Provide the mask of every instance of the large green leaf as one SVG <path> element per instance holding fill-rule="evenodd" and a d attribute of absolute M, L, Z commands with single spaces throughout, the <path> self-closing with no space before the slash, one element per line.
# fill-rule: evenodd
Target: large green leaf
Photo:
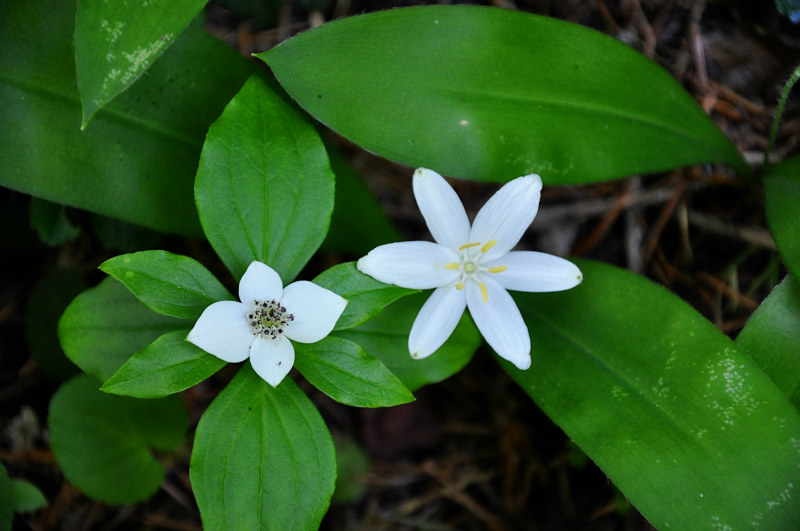
<path fill-rule="evenodd" d="M 93 114 L 131 84 L 155 61 L 205 4 L 207 0 L 137 0 L 87 1 L 78 2 L 75 35 L 75 61 L 78 85 L 83 106 L 82 127 L 86 125 Z"/>
<path fill-rule="evenodd" d="M 304 530 L 317 528 L 326 511 L 334 489 L 336 460 L 331 436 L 316 408 L 291 379 L 287 377 L 277 388 L 273 388 L 256 375 L 248 363 L 211 404 L 198 424 L 191 458 L 190 477 L 205 529 L 221 529 Z"/>
<path fill-rule="evenodd" d="M 778 164 L 769 166 L 765 169 L 764 180 L 766 204 L 766 213 L 771 231 L 784 262 L 796 278 L 800 278 L 800 224 L 798 220 L 798 205 L 800 205 L 800 157 L 795 157 Z"/>
<path fill-rule="evenodd" d="M 789 275 L 780 283 L 762 303 L 748 321 L 736 340 L 737 344 L 763 369 L 799 410 L 800 408 L 800 283 L 793 275 Z"/>
<path fill-rule="evenodd" d="M 164 333 L 178 329 L 191 328 L 192 322 L 154 313 L 137 300 L 125 287 L 113 278 L 107 278 L 97 286 L 82 293 L 67 307 L 58 324 L 58 335 L 63 349 L 68 358 L 85 372 L 102 381 L 107 380 L 134 354 L 145 347 Z"/>
<path fill-rule="evenodd" d="M 258 56 L 268 63 L 284 88 L 313 116 L 347 138 L 380 155 L 411 166 L 425 166 L 454 177 L 502 181 L 533 172 L 542 174 L 545 184 L 590 182 L 703 162 L 725 162 L 744 172 L 749 171 L 737 151 L 691 98 L 666 71 L 642 55 L 611 37 L 570 23 L 510 10 L 472 6 L 428 6 L 386 11 L 339 20 L 305 32 Z"/>
<path fill-rule="evenodd" d="M 197 319 L 208 306 L 220 300 L 233 300 L 232 296 L 216 277 L 201 264 L 192 258 L 159 250 L 151 250 L 117 256 L 104 262 L 98 267 L 123 284 L 144 304 L 152 310 L 161 314 L 180 318 Z"/>
<path fill-rule="evenodd" d="M 236 278 L 240 278 L 253 259 L 260 261 L 275 269 L 286 283 L 295 277 L 322 242 L 327 232 L 333 207 L 335 179 L 319 135 L 298 110 L 287 103 L 260 78 L 251 77 L 210 129 L 201 156 L 195 187 L 197 207 L 205 233 L 214 249 Z"/>
<path fill-rule="evenodd" d="M 208 127 L 254 68 L 221 43 L 194 27 L 184 32 L 153 66 L 121 96 L 98 113 L 85 131 L 80 131 L 81 113 L 72 52 L 75 18 L 75 0 L 35 0 L 5 3 L 0 21 L 0 128 L 0 185 L 49 200 L 85 209 L 165 231 L 193 235 L 201 235 L 193 200 L 193 182 L 202 143 Z"/>
<path fill-rule="evenodd" d="M 408 338 L 412 324 L 428 294 L 417 294 L 400 299 L 387 306 L 380 314 L 355 328 L 333 332 L 333 336 L 347 339 L 361 346 L 368 354 L 381 360 L 399 379 L 407 388 L 413 391 L 425 385 L 441 381 L 461 370 L 469 361 L 481 343 L 481 337 L 468 315 L 464 315 L 453 333 L 443 346 L 429 357 L 420 360 L 412 358 L 408 349 Z"/>
<path fill-rule="evenodd" d="M 313 344 L 295 343 L 296 357 L 295 366 L 311 384 L 338 402 L 357 407 L 381 407 L 392 406 L 414 401 L 414 396 L 380 360 L 366 353 L 361 346 L 342 338 L 329 336 Z"/>
<path fill-rule="evenodd" d="M 158 400 L 143 400 L 108 395 L 98 390 L 99 382 L 87 375 L 80 375 L 61 386 L 50 402 L 48 421 L 51 445 L 57 461 L 66 478 L 75 486 L 94 499 L 113 504 L 129 503 L 144 500 L 155 492 L 164 477 L 164 468 L 151 454 L 152 448 L 164 451 L 173 449 L 183 442 L 188 423 L 188 416 L 180 398 L 176 396 Z"/>
<path fill-rule="evenodd" d="M 601 263 L 579 261 L 585 280 L 579 287 L 564 292 L 541 294 L 515 294 L 532 336 L 532 367 L 524 372 L 504 363 L 510 374 L 544 411 L 595 461 L 648 520 L 659 529 L 739 529 L 759 526 L 764 529 L 791 529 L 800 521 L 800 505 L 795 500 L 800 483 L 800 415 L 764 372 L 728 338 L 683 301 L 642 277 Z"/>

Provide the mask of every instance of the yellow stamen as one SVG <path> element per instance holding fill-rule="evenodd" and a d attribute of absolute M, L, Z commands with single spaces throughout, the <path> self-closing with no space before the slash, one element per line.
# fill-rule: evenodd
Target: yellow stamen
<path fill-rule="evenodd" d="M 474 242 L 472 243 L 468 243 L 461 246 L 460 246 L 458 250 L 460 251 L 465 249 L 481 245 L 481 242 Z"/>
<path fill-rule="evenodd" d="M 507 270 L 507 266 L 498 266 L 496 267 L 492 267 L 486 269 L 491 273 L 500 273 Z"/>
<path fill-rule="evenodd" d="M 458 290 L 462 290 L 464 288 L 464 284 L 463 282 L 459 282 L 455 284 L 456 289 Z"/>
<path fill-rule="evenodd" d="M 481 253 L 485 253 L 497 243 L 496 240 L 491 240 L 485 244 L 481 249 Z"/>
<path fill-rule="evenodd" d="M 482 299 L 484 303 L 488 302 L 488 291 L 486 286 L 483 282 L 479 282 L 479 286 L 481 291 L 482 297 Z"/>
<path fill-rule="evenodd" d="M 445 264 L 445 268 L 449 270 L 458 270 L 459 268 L 459 264 L 457 263 L 450 263 L 446 265 Z"/>

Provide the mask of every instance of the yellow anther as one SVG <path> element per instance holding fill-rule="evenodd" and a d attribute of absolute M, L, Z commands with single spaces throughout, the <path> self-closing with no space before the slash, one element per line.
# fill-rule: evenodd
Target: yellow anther
<path fill-rule="evenodd" d="M 455 284 L 456 289 L 458 290 L 462 290 L 464 287 L 464 282 L 459 282 Z"/>
<path fill-rule="evenodd" d="M 498 266 L 496 267 L 492 267 L 486 269 L 491 273 L 500 273 L 507 270 L 507 266 Z"/>
<path fill-rule="evenodd" d="M 496 240 L 491 240 L 485 244 L 481 249 L 481 253 L 485 253 L 497 243 Z"/>
<path fill-rule="evenodd" d="M 445 268 L 449 270 L 458 270 L 459 268 L 459 264 L 457 263 L 450 263 L 446 265 L 445 264 Z"/>
<path fill-rule="evenodd" d="M 471 242 L 473 243 L 468 243 L 461 246 L 460 246 L 458 250 L 460 251 L 465 249 L 481 245 L 481 242 Z"/>
<path fill-rule="evenodd" d="M 484 303 L 488 302 L 488 291 L 486 286 L 483 282 L 479 282 L 479 286 L 481 291 L 482 297 L 482 299 Z"/>

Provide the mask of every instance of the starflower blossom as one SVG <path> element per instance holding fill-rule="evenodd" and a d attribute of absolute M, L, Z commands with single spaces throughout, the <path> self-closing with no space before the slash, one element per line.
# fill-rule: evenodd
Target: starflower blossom
<path fill-rule="evenodd" d="M 277 386 L 292 368 L 295 357 L 292 341 L 303 343 L 314 343 L 326 337 L 332 330 L 348 302 L 335 293 L 307 281 L 297 281 L 283 288 L 281 279 L 273 269 L 258 261 L 253 261 L 242 277 L 239 286 L 239 297 L 241 301 L 221 301 L 213 303 L 205 309 L 188 335 L 187 340 L 209 353 L 225 361 L 234 363 L 243 361 L 249 357 L 252 366 L 256 373 L 273 387 Z"/>
<path fill-rule="evenodd" d="M 489 345 L 501 356 L 521 369 L 526 369 L 531 365 L 529 333 L 518 308 L 507 290 L 534 292 L 560 291 L 572 288 L 582 282 L 582 274 L 576 266 L 563 258 L 533 251 L 512 251 L 537 213 L 542 183 L 538 174 L 527 175 L 508 182 L 478 212 L 471 227 L 464 207 L 453 189 L 437 172 L 422 168 L 415 170 L 413 188 L 417 203 L 435 242 L 417 241 L 394 243 L 379 246 L 360 259 L 357 266 L 360 271 L 382 282 L 413 289 L 436 289 L 422 307 L 411 328 L 408 343 L 409 352 L 413 358 L 425 358 L 438 349 L 452 333 L 466 307 Z"/>

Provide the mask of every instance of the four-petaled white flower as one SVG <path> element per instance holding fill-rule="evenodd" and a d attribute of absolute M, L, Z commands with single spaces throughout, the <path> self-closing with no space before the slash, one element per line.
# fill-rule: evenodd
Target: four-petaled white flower
<path fill-rule="evenodd" d="M 401 242 L 378 246 L 357 262 L 358 269 L 380 281 L 411 289 L 436 289 L 424 304 L 412 325 L 408 345 L 412 358 L 425 358 L 435 351 L 451 336 L 466 306 L 486 341 L 501 356 L 521 369 L 530 367 L 530 336 L 518 308 L 507 290 L 542 292 L 566 290 L 582 282 L 581 270 L 567 260 L 543 253 L 528 251 L 512 251 L 537 214 L 542 182 L 537 174 L 517 178 L 504 185 L 478 212 L 471 227 L 465 209 L 451 186 L 436 172 L 421 167 L 413 175 L 413 189 L 419 208 L 436 243 L 424 241 Z"/>
<path fill-rule="evenodd" d="M 332 330 L 346 306 L 347 300 L 326 289 L 306 281 L 295 282 L 283 288 L 281 279 L 275 271 L 261 262 L 253 261 L 242 277 L 239 286 L 239 297 L 242 302 L 224 301 L 215 302 L 205 309 L 188 335 L 187 340 L 213 355 L 227 362 L 241 362 L 249 357 L 252 367 L 258 375 L 274 387 L 278 385 L 292 368 L 295 357 L 292 341 L 304 343 L 314 343 L 326 337 Z"/>

